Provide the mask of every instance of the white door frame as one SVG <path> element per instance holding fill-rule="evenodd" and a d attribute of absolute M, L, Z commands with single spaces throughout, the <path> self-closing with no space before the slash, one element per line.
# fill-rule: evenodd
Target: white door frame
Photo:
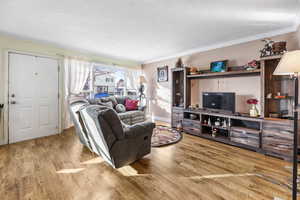
<path fill-rule="evenodd" d="M 4 60 L 4 92 L 5 96 L 4 97 L 3 118 L 4 135 L 4 139 L 2 143 L 0 140 L 0 145 L 7 144 L 9 144 L 9 54 L 12 53 L 24 55 L 34 56 L 53 59 L 58 61 L 58 66 L 60 69 L 58 73 L 58 79 L 59 81 L 58 86 L 59 86 L 58 90 L 59 94 L 58 107 L 59 129 L 59 133 L 62 133 L 62 124 L 63 118 L 62 120 L 63 100 L 63 79 L 62 60 L 60 57 L 45 55 L 37 53 L 31 52 L 27 52 L 15 50 L 7 50 L 3 53 L 5 53 Z"/>

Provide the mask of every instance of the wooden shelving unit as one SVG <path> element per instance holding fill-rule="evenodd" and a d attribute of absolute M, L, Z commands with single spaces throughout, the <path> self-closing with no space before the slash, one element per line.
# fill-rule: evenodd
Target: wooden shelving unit
<path fill-rule="evenodd" d="M 190 79 L 210 78 L 225 77 L 229 77 L 246 76 L 254 76 L 259 75 L 261 71 L 260 69 L 255 69 L 257 70 L 245 70 L 235 71 L 221 72 L 217 72 L 207 73 L 199 74 L 187 75 L 187 78 Z"/>
<path fill-rule="evenodd" d="M 288 77 L 282 76 L 274 76 L 273 73 L 282 56 L 273 56 L 260 59 L 260 69 L 247 71 L 237 67 L 229 67 L 229 71 L 223 72 L 212 73 L 204 71 L 200 74 L 189 74 L 189 68 L 178 68 L 172 69 L 173 75 L 173 87 L 178 87 L 173 89 L 172 97 L 173 101 L 172 114 L 172 126 L 177 127 L 181 123 L 184 132 L 211 140 L 248 149 L 269 155 L 275 156 L 284 159 L 288 160 L 292 157 L 293 135 L 293 122 L 292 118 L 282 119 L 289 116 L 290 109 L 287 103 L 293 99 L 293 83 Z M 241 77 L 246 78 L 250 76 L 256 76 L 260 77 L 261 91 L 261 98 L 259 101 L 261 105 L 261 116 L 256 118 L 250 117 L 243 114 L 238 115 L 234 114 L 218 113 L 206 110 L 193 110 L 187 109 L 191 104 L 191 87 L 193 79 L 203 79 Z M 225 128 L 221 126 L 209 125 L 203 122 L 204 116 L 209 116 L 213 118 L 220 118 L 229 120 L 231 125 Z M 175 95 L 179 90 L 184 92 L 183 96 L 184 100 L 184 106 L 178 107 L 173 103 L 177 101 Z M 216 137 L 212 136 L 211 132 L 214 127 L 223 133 Z M 274 98 L 278 93 L 288 97 L 283 99 Z M 271 118 L 272 113 L 280 113 L 279 118 Z M 190 114 L 197 115 L 197 119 L 192 121 L 189 117 Z M 268 99 L 267 97 L 269 93 L 272 93 L 272 98 Z M 174 82 L 180 77 L 180 84 Z"/>

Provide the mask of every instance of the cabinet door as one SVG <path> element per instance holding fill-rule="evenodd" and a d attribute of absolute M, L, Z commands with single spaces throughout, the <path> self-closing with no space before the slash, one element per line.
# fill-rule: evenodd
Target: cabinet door
<path fill-rule="evenodd" d="M 273 153 L 278 154 L 283 157 L 288 157 L 289 159 L 292 155 L 293 147 L 293 130 L 292 121 L 287 121 L 287 123 L 279 123 L 265 122 L 263 123 L 262 140 L 262 147 L 265 151 Z"/>
<path fill-rule="evenodd" d="M 182 126 L 183 114 L 183 109 L 173 108 L 172 111 L 172 119 L 171 124 L 173 128 L 176 128 L 178 124 L 181 124 Z"/>
<path fill-rule="evenodd" d="M 255 131 L 249 130 L 246 128 L 240 128 L 238 129 L 232 128 L 230 138 L 231 141 L 247 145 L 254 147 L 259 148 L 259 130 Z"/>
<path fill-rule="evenodd" d="M 198 122 L 196 122 L 193 120 L 184 119 L 183 122 L 183 131 L 194 135 L 200 135 L 201 131 L 200 130 L 201 128 L 200 121 Z"/>

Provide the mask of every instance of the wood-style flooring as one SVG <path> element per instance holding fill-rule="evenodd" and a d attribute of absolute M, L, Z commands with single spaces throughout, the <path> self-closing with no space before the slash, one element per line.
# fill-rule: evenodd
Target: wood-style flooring
<path fill-rule="evenodd" d="M 147 199 L 158 200 L 169 200 L 173 199 L 186 200 L 254 200 L 274 199 L 275 196 L 286 200 L 291 199 L 290 190 L 286 185 L 291 176 L 290 163 L 249 151 L 185 134 L 182 141 L 174 145 L 160 148 L 153 148 L 151 154 L 129 166 L 117 170 L 112 168 L 100 158 L 81 145 L 75 134 L 73 128 L 62 134 L 0 147 L 0 200 L 42 200 L 46 199 L 55 200 L 114 200 L 118 199 L 139 200 Z"/>

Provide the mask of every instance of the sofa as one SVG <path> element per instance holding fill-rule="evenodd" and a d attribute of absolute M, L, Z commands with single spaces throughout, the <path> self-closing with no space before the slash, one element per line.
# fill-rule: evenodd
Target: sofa
<path fill-rule="evenodd" d="M 117 113 L 121 120 L 125 123 L 129 125 L 131 125 L 142 122 L 146 120 L 146 106 L 139 106 L 137 110 L 134 110 Z M 109 97 L 105 97 L 97 99 L 89 100 L 91 104 L 94 104 L 101 105 L 105 106 L 105 103 L 110 102 L 112 102 L 112 107 L 114 110 L 117 104 L 121 104 L 125 106 L 125 103 L 126 99 L 130 99 L 130 97 L 126 96 L 111 96 Z M 111 107 L 109 104 L 108 107 Z"/>
<path fill-rule="evenodd" d="M 99 155 L 114 168 L 118 168 L 130 164 L 148 154 L 151 152 L 151 140 L 152 134 L 155 124 L 151 122 L 143 122 L 132 125 L 127 125 L 122 123 L 118 115 L 114 109 L 99 105 L 92 105 L 84 100 L 77 100 L 69 103 L 71 117 L 74 123 L 76 129 L 76 133 L 79 137 L 80 141 L 92 151 Z"/>

